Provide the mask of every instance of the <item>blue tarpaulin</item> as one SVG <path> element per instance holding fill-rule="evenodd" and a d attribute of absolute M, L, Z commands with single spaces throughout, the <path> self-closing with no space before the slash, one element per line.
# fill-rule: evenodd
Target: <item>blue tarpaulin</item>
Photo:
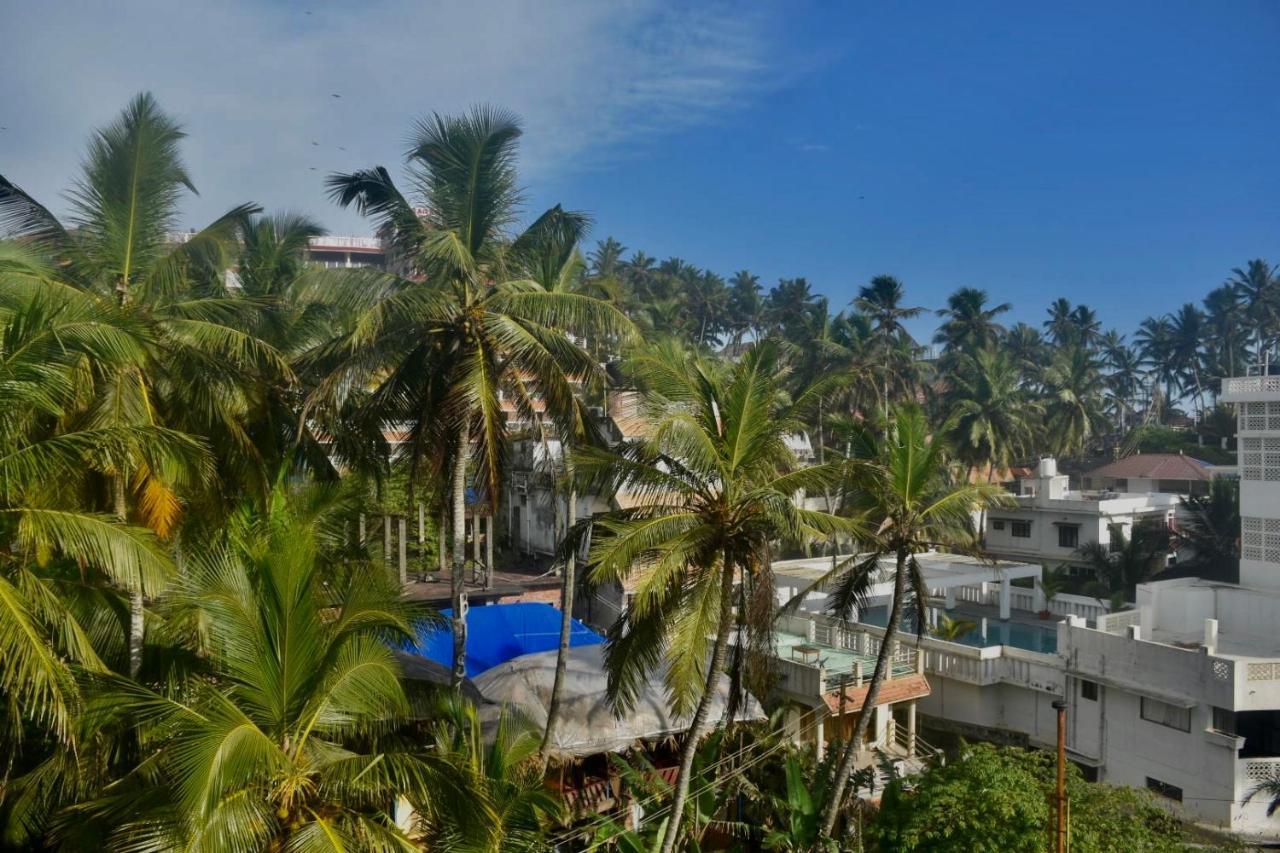
<path fill-rule="evenodd" d="M 468 628 L 466 671 L 468 677 L 473 677 L 509 660 L 527 654 L 556 650 L 559 644 L 561 613 L 556 607 L 542 603 L 515 603 L 473 607 L 468 612 L 466 621 Z M 408 643 L 401 650 L 422 656 L 448 667 L 452 667 L 453 641 L 449 625 L 420 635 L 416 644 Z M 601 644 L 605 639 L 577 620 L 572 620 L 570 647 Z M 440 611 L 447 619 L 452 613 L 450 608 Z"/>

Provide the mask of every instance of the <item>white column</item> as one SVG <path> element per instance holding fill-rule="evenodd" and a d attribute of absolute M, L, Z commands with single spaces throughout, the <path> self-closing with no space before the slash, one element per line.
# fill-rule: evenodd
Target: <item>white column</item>
<path fill-rule="evenodd" d="M 366 543 L 366 518 L 364 513 L 360 513 L 358 520 L 358 541 L 361 546 Z"/>
<path fill-rule="evenodd" d="M 390 515 L 384 515 L 384 564 L 390 567 L 392 556 L 392 520 Z"/>
<path fill-rule="evenodd" d="M 419 502 L 418 505 L 418 541 L 420 546 L 425 545 L 425 508 L 423 503 Z"/>
<path fill-rule="evenodd" d="M 956 595 L 954 587 L 947 587 L 945 590 L 945 609 L 949 611 L 953 610 L 956 605 Z"/>
<path fill-rule="evenodd" d="M 485 531 L 486 535 L 485 539 L 486 561 L 485 561 L 488 572 L 491 572 L 493 567 L 494 531 L 494 515 L 486 515 Z M 487 572 L 486 577 L 489 577 Z"/>
<path fill-rule="evenodd" d="M 999 604 L 999 611 L 1000 619 L 1005 620 L 1009 619 L 1011 614 L 1010 590 L 1010 581 L 1006 576 L 1000 579 Z"/>
<path fill-rule="evenodd" d="M 472 540 L 473 562 L 479 565 L 480 561 L 480 515 L 475 515 L 472 519 L 471 529 L 472 531 Z"/>
<path fill-rule="evenodd" d="M 816 748 L 816 759 L 819 763 L 823 760 L 825 752 L 824 720 L 815 713 L 816 724 L 815 728 Z"/>
<path fill-rule="evenodd" d="M 907 744 L 909 756 L 914 756 L 916 749 L 917 721 L 917 703 L 915 699 L 908 703 L 907 712 Z"/>
<path fill-rule="evenodd" d="M 1204 646 L 1208 654 L 1215 654 L 1217 649 L 1218 641 L 1219 624 L 1217 619 L 1209 618 L 1204 619 Z"/>
<path fill-rule="evenodd" d="M 987 617 L 982 617 L 980 621 L 980 631 L 984 647 L 987 643 L 988 627 L 988 621 Z"/>
<path fill-rule="evenodd" d="M 402 586 L 407 583 L 407 537 L 406 533 L 407 519 L 402 516 L 398 519 L 399 532 L 398 549 L 398 573 L 399 581 Z"/>

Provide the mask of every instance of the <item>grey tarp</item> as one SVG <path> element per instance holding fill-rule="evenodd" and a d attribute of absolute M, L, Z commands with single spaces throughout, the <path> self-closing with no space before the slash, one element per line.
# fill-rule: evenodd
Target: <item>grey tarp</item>
<path fill-rule="evenodd" d="M 553 751 L 563 755 L 582 756 L 623 750 L 640 741 L 658 739 L 687 730 L 692 715 L 676 717 L 670 711 L 662 679 L 658 673 L 650 677 L 631 711 L 616 719 L 606 695 L 607 680 L 602 645 L 573 647 L 569 650 L 561 710 Z M 475 686 L 492 705 L 480 709 L 483 722 L 492 727 L 505 705 L 540 729 L 544 728 L 555 672 L 557 652 L 551 651 L 520 656 L 487 670 L 473 679 Z M 724 716 L 729 690 L 728 678 L 722 678 L 710 711 L 710 720 L 717 725 Z M 765 719 L 758 702 L 749 697 L 737 713 L 737 721 Z"/>

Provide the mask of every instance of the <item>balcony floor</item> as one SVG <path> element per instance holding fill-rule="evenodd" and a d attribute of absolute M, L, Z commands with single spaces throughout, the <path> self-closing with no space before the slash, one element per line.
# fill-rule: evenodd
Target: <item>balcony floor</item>
<path fill-rule="evenodd" d="M 861 663 L 864 678 L 870 678 L 876 663 L 875 657 L 862 655 L 851 650 L 811 641 L 801 635 L 780 631 L 776 635 L 776 650 L 779 658 L 803 662 L 800 657 L 793 655 L 792 648 L 801 645 L 813 646 L 820 650 L 815 661 L 811 655 L 807 662 L 824 667 L 828 676 L 854 674 L 857 663 Z M 891 678 L 914 673 L 914 666 L 896 663 L 892 665 Z"/>

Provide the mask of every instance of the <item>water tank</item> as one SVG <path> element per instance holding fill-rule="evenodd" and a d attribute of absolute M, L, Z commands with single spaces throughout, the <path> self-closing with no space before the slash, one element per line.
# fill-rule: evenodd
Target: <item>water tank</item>
<path fill-rule="evenodd" d="M 1044 457 L 1039 460 L 1038 469 L 1038 477 L 1053 477 L 1057 475 L 1056 459 L 1053 457 Z"/>

